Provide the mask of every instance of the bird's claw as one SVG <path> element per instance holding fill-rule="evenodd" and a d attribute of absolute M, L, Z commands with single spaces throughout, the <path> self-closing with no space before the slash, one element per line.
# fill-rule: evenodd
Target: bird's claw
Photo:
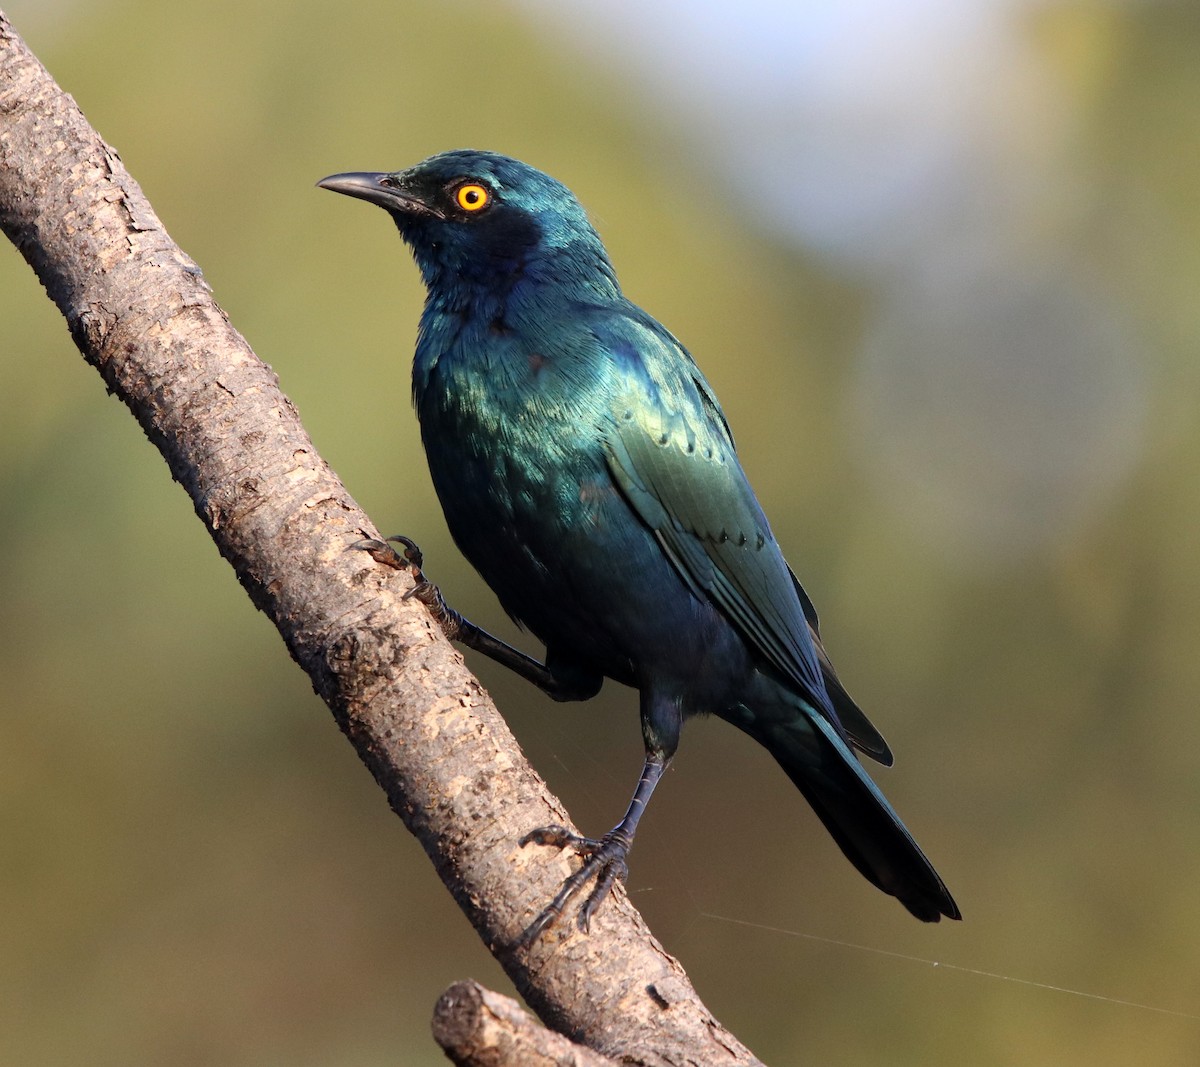
<path fill-rule="evenodd" d="M 437 586 L 426 578 L 423 572 L 423 553 L 415 542 L 403 535 L 394 535 L 382 540 L 370 538 L 355 543 L 350 547 L 365 551 L 377 562 L 398 570 L 408 569 L 415 585 L 402 596 L 404 600 L 415 598 L 426 606 L 448 639 L 457 640 L 463 626 L 463 618 L 447 605 Z M 402 554 L 396 551 L 389 542 L 395 542 L 405 547 Z"/>
<path fill-rule="evenodd" d="M 614 830 L 599 839 L 583 837 L 558 824 L 534 829 L 519 840 L 522 847 L 532 844 L 561 848 L 570 848 L 584 860 L 582 866 L 565 879 L 556 895 L 517 940 L 515 947 L 527 948 L 560 916 L 571 899 L 578 894 L 589 881 L 595 880 L 595 885 L 579 910 L 577 923 L 580 930 L 587 934 L 593 916 L 618 881 L 625 882 L 628 872 L 626 858 L 631 843 L 621 834 Z"/>
<path fill-rule="evenodd" d="M 413 577 L 421 581 L 425 581 L 422 569 L 424 560 L 422 551 L 414 541 L 404 535 L 393 535 L 386 538 L 386 542 L 393 542 L 404 546 L 403 560 L 410 566 Z"/>
<path fill-rule="evenodd" d="M 397 570 L 402 570 L 411 565 L 385 541 L 373 538 L 367 538 L 358 541 L 349 546 L 352 550 L 365 551 L 376 562 Z"/>
<path fill-rule="evenodd" d="M 522 848 L 532 844 L 562 849 L 571 848 L 579 855 L 583 857 L 591 856 L 602 846 L 603 840 L 584 837 L 560 825 L 555 824 L 537 828 L 524 835 L 518 842 Z"/>

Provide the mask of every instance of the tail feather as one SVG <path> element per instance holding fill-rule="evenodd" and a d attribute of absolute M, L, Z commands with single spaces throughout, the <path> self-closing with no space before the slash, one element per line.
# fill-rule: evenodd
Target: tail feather
<path fill-rule="evenodd" d="M 805 708 L 804 720 L 771 724 L 765 737 L 756 729 L 753 734 L 769 749 L 821 820 L 848 859 L 875 886 L 898 899 L 916 918 L 933 923 L 944 917 L 960 920 L 961 914 L 949 891 L 897 814 L 831 724 L 824 717 Z"/>

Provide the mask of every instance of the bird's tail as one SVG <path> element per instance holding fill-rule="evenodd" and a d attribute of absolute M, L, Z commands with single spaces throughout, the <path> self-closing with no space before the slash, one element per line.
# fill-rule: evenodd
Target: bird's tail
<path fill-rule="evenodd" d="M 960 912 L 948 890 L 903 823 L 832 724 L 820 714 L 805 707 L 803 717 L 793 717 L 789 722 L 755 723 L 750 732 L 772 753 L 823 823 L 846 856 L 869 881 L 898 900 L 917 918 L 934 923 L 942 918 L 961 919 Z"/>

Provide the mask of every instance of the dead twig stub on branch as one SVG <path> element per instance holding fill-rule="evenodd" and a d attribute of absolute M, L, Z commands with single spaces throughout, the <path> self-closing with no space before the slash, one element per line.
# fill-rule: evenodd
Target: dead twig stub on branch
<path fill-rule="evenodd" d="M 487 989 L 473 981 L 461 981 L 449 988 L 438 1000 L 433 1017 L 433 1036 L 457 1067 L 555 1067 L 566 1064 L 576 1067 L 616 1067 L 616 1062 L 541 1026 L 512 999 Z"/>

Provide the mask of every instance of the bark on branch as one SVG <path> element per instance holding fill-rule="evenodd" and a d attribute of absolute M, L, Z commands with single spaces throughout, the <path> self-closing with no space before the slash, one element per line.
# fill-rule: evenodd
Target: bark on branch
<path fill-rule="evenodd" d="M 495 706 L 418 603 L 401 599 L 410 583 L 350 546 L 376 531 L 314 448 L 272 371 L 255 356 L 215 302 L 199 268 L 174 244 L 116 153 L 92 130 L 72 99 L 58 87 L 0 12 L 0 225 L 38 276 L 65 319 L 80 352 L 128 407 L 156 446 L 255 605 L 267 614 L 404 822 L 421 842 L 446 885 L 531 1007 L 551 1027 L 621 1063 L 750 1065 L 758 1061 L 703 1007 L 678 962 L 661 949 L 621 890 L 604 906 L 586 937 L 564 922 L 524 952 L 509 947 L 567 874 L 567 862 L 541 849 L 522 850 L 515 844 L 523 832 L 546 823 L 568 823 L 566 813 L 527 764 Z"/>

